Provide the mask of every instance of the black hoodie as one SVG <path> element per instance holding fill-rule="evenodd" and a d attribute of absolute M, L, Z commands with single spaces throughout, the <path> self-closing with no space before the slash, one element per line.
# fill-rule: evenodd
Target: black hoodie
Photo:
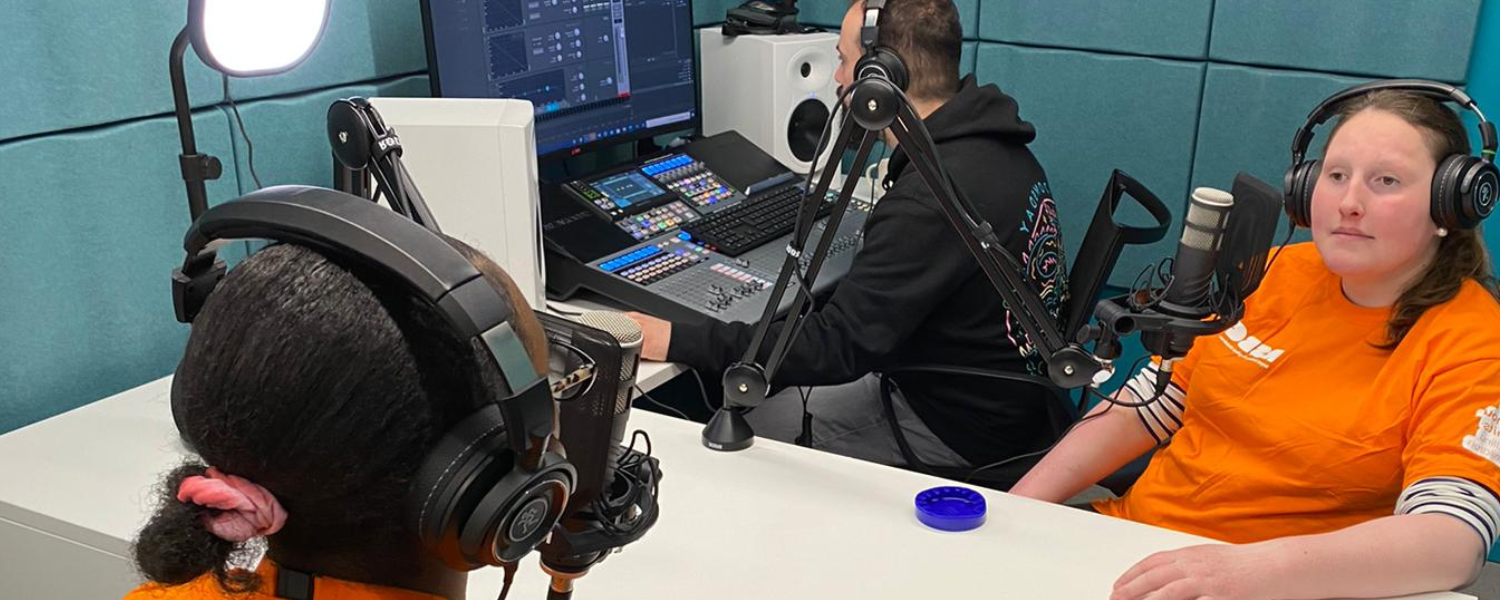
<path fill-rule="evenodd" d="M 898 365 L 940 364 L 1037 374 L 1046 372 L 995 291 L 944 216 L 905 153 L 898 147 L 891 159 L 886 192 L 866 221 L 864 242 L 849 271 L 826 302 L 806 320 L 773 384 L 777 386 L 839 384 Z M 1065 263 L 1055 208 L 1044 172 L 1026 145 L 1036 137 L 1033 126 L 1019 118 L 1017 102 L 993 85 L 978 86 L 971 75 L 962 81 L 958 93 L 924 119 L 949 175 L 995 230 L 1005 248 L 1025 266 L 1054 316 L 1066 296 Z M 941 440 L 975 466 L 1045 446 L 1053 435 L 1046 402 L 1056 402 L 1036 386 L 953 376 L 903 374 L 895 378 L 913 410 Z M 716 373 L 741 358 L 754 332 L 747 323 L 674 323 L 667 359 Z M 780 321 L 769 329 L 772 340 L 780 329 Z"/>

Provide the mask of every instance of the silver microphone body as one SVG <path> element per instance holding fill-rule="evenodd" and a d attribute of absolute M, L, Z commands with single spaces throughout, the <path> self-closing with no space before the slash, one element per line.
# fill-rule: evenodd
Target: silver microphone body
<path fill-rule="evenodd" d="M 1214 188 L 1201 187 L 1195 189 L 1190 197 L 1176 254 L 1173 259 L 1172 276 L 1161 302 L 1155 307 L 1160 312 L 1177 318 L 1201 320 L 1213 314 L 1212 288 L 1220 250 L 1234 203 L 1233 195 Z M 1160 332 L 1142 333 L 1141 342 L 1150 354 L 1161 357 L 1159 387 L 1164 387 L 1176 362 L 1186 355 L 1193 343 L 1194 336 Z"/>
<path fill-rule="evenodd" d="M 1226 191 L 1201 186 L 1193 191 L 1186 213 L 1181 236 L 1173 264 L 1171 283 L 1167 289 L 1161 307 L 1164 312 L 1187 318 L 1204 318 L 1212 313 L 1210 294 L 1220 249 L 1234 204 L 1234 197 Z"/>

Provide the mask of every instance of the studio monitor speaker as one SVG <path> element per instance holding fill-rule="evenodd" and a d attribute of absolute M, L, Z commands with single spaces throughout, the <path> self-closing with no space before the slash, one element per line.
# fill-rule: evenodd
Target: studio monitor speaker
<path fill-rule="evenodd" d="M 735 130 L 793 171 L 805 173 L 813 161 L 818 139 L 830 116 L 836 98 L 837 34 L 821 33 L 770 36 L 762 35 L 723 36 L 718 28 L 703 28 L 700 32 L 703 132 L 705 136 Z"/>

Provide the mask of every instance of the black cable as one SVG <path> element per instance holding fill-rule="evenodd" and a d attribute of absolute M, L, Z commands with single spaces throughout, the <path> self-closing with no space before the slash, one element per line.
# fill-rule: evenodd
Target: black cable
<path fill-rule="evenodd" d="M 1122 401 L 1110 395 L 1105 395 L 1092 386 L 1084 386 L 1085 399 L 1091 395 L 1107 403 L 1105 409 L 1095 414 L 1087 415 L 1071 425 L 1050 445 L 1044 449 L 1011 457 L 976 468 L 963 481 L 968 482 L 979 472 L 1000 467 L 1013 462 L 1047 453 L 1053 449 L 1075 428 L 1083 422 L 1106 414 L 1116 406 L 1124 408 L 1138 408 L 1145 407 L 1160 401 L 1161 393 L 1156 394 L 1151 398 L 1141 402 Z M 1135 373 L 1142 362 L 1152 357 L 1144 356 L 1132 363 L 1129 373 Z"/>
<path fill-rule="evenodd" d="M 677 409 L 663 403 L 653 398 L 638 385 L 633 385 L 636 391 L 645 399 L 650 403 L 668 411 L 681 418 L 688 421 L 693 421 L 686 414 Z"/>
<path fill-rule="evenodd" d="M 1043 449 L 1014 456 L 975 468 L 964 479 L 964 483 L 969 483 L 975 475 L 981 472 L 1003 466 L 1016 461 L 1045 454 L 1055 448 L 1072 430 L 1085 421 L 1102 416 L 1110 411 L 1115 404 L 1112 403 L 1099 413 L 1085 416 L 1068 427 L 1054 442 Z M 1092 387 L 1086 387 L 1085 390 L 1089 390 L 1096 394 Z"/>
<path fill-rule="evenodd" d="M 700 391 L 700 396 L 704 405 L 711 414 L 717 410 L 711 405 L 706 392 L 706 387 L 702 378 L 698 371 L 692 368 L 687 368 L 688 372 L 691 373 L 695 380 Z"/>
<path fill-rule="evenodd" d="M 505 600 L 507 597 L 512 585 L 514 577 L 518 567 L 518 563 L 512 562 L 506 562 L 501 565 L 504 572 L 503 581 L 503 585 L 497 600 Z"/>
<path fill-rule="evenodd" d="M 1284 247 L 1290 242 L 1297 228 L 1295 225 L 1289 225 L 1286 236 L 1278 247 L 1276 252 L 1267 263 L 1266 272 L 1269 272 L 1271 267 L 1279 256 Z"/>
<path fill-rule="evenodd" d="M 801 425 L 801 432 L 794 441 L 799 445 L 809 448 L 813 448 L 812 425 L 812 416 L 809 410 L 809 401 L 811 392 L 811 388 L 799 386 L 797 389 L 800 396 L 802 404 Z"/>
<path fill-rule="evenodd" d="M 959 192 L 958 187 L 946 170 L 943 162 L 939 159 L 937 145 L 931 135 L 920 115 L 916 113 L 915 105 L 900 87 L 892 86 L 903 102 L 917 118 L 912 127 L 903 127 L 909 132 L 914 127 L 926 145 L 926 148 L 911 148 L 906 150 L 910 156 L 915 152 L 923 152 L 927 149 L 931 149 L 932 155 L 928 157 L 929 161 L 935 165 L 943 184 L 948 188 L 948 192 L 960 205 L 965 210 L 959 211 L 969 218 L 984 221 L 983 217 L 974 206 L 970 205 Z M 977 221 L 963 224 L 969 228 L 977 224 Z"/>
<path fill-rule="evenodd" d="M 1106 396 L 1100 393 L 1094 392 L 1098 397 L 1107 402 L 1113 406 L 1119 406 L 1123 408 L 1142 408 L 1150 406 L 1160 401 L 1165 390 L 1165 386 L 1158 386 L 1158 390 L 1152 397 L 1144 399 L 1139 402 L 1133 402 L 1120 400 L 1112 396 Z M 1138 372 L 1139 366 L 1142 362 L 1150 359 L 1150 356 L 1144 356 L 1133 362 L 1126 376 Z M 1164 379 L 1158 370 L 1158 380 Z"/>
<path fill-rule="evenodd" d="M 791 325 L 795 327 L 791 334 L 793 340 L 799 337 L 801 328 L 816 310 L 816 301 L 811 291 L 812 287 L 811 283 L 807 281 L 805 272 L 802 268 L 800 258 L 793 267 L 794 282 L 797 286 L 797 294 L 802 296 L 806 299 L 794 321 L 783 319 L 782 324 L 783 328 Z M 766 362 L 767 365 L 774 363 L 781 366 L 792 350 L 793 344 L 787 343 L 780 355 L 774 358 L 768 355 Z M 831 235 L 825 227 L 824 234 Z M 775 350 L 774 345 L 771 351 Z"/>
<path fill-rule="evenodd" d="M 643 488 L 642 481 L 635 474 L 635 470 L 641 467 L 652 454 L 652 443 L 648 434 L 642 430 L 637 430 L 632 433 L 631 439 L 614 471 L 615 478 L 625 479 L 628 483 L 629 495 L 617 504 L 628 506 L 636 504 Z M 612 536 L 630 536 L 639 532 L 646 524 L 646 519 L 636 519 L 630 528 L 623 528 L 609 515 L 618 512 L 603 493 L 594 499 L 591 508 L 598 517 L 599 526 Z M 637 438 L 644 439 L 646 448 L 644 453 L 635 452 Z M 659 490 L 659 480 L 653 479 L 651 493 L 656 496 Z"/>
<path fill-rule="evenodd" d="M 648 433 L 642 430 L 637 430 L 632 433 L 631 441 L 626 449 L 627 459 L 629 461 L 634 451 L 637 435 L 645 440 L 646 449 L 644 453 L 633 455 L 639 457 L 632 465 L 637 464 L 652 455 L 653 447 Z"/>
<path fill-rule="evenodd" d="M 255 168 L 254 151 L 252 142 L 247 132 L 241 116 L 233 99 L 230 93 L 229 80 L 227 75 L 222 75 L 223 89 L 223 94 L 227 103 L 228 103 L 235 118 L 242 137 L 245 141 L 247 149 L 247 160 L 250 173 L 257 189 L 263 188 Z"/>
<path fill-rule="evenodd" d="M 815 153 L 809 164 L 808 171 L 804 179 L 804 193 L 810 193 L 813 188 L 812 178 L 817 162 L 821 158 L 827 142 L 841 110 L 845 110 L 844 101 L 853 86 L 849 87 L 839 93 L 833 110 L 820 133 L 819 140 L 815 147 Z"/>

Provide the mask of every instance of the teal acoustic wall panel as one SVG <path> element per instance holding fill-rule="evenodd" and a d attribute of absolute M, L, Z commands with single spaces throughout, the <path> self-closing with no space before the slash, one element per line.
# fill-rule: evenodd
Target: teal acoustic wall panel
<path fill-rule="evenodd" d="M 173 110 L 167 55 L 172 42 L 187 20 L 185 0 L 135 0 L 118 4 L 93 0 L 0 0 L 0 115 L 0 140 L 50 131 L 103 124 Z M 202 65 L 190 49 L 185 60 L 191 97 L 195 105 L 213 104 L 223 99 L 217 73 Z"/>
<path fill-rule="evenodd" d="M 1019 101 L 1021 117 L 1035 125 L 1038 138 L 1031 146 L 1046 169 L 1063 222 L 1064 237 L 1070 258 L 1076 251 L 1112 170 L 1120 169 L 1139 179 L 1180 215 L 1188 188 L 1204 63 L 980 43 L 976 71 L 981 82 L 995 83 Z M 1141 267 L 1170 253 L 1173 243 L 1169 238 L 1154 247 L 1126 249 L 1112 283 L 1127 287 Z M 1144 215 L 1125 215 L 1134 223 L 1145 223 L 1133 219 Z"/>
<path fill-rule="evenodd" d="M 1480 17 L 1472 61 L 1470 66 L 1468 90 L 1482 108 L 1489 111 L 1485 114 L 1491 119 L 1500 120 L 1500 87 L 1500 0 L 1485 1 Z M 1492 259 L 1500 258 L 1500 217 L 1493 217 L 1484 226 L 1484 234 Z M 1500 561 L 1500 546 L 1491 553 L 1491 560 Z M 1475 133 L 1470 128 L 1470 136 L 1477 137 Z"/>
<path fill-rule="evenodd" d="M 1213 64 L 1209 66 L 1204 91 L 1192 185 L 1228 189 L 1237 173 L 1244 171 L 1280 188 L 1289 162 L 1292 137 L 1313 108 L 1322 100 L 1334 92 L 1365 80 L 1316 73 Z M 1316 129 L 1312 155 L 1320 155 L 1330 128 L 1326 125 Z"/>
<path fill-rule="evenodd" d="M 327 138 L 327 110 L 334 101 L 353 96 L 369 97 L 377 93 L 374 85 L 355 85 L 290 97 L 264 100 L 239 107 L 241 116 L 255 152 L 255 173 L 261 186 L 291 184 L 331 186 L 333 181 L 331 148 Z M 240 131 L 236 129 L 232 131 L 242 194 L 257 189 L 249 164 L 249 150 Z"/>
<path fill-rule="evenodd" d="M 1420 77 L 1461 83 L 1465 77 L 1481 0 L 1430 0 L 1412 1 L 1378 0 L 1215 0 L 1210 56 L 1213 60 L 1379 77 Z"/>
<path fill-rule="evenodd" d="M 231 92 L 236 100 L 278 95 L 425 71 L 427 66 L 419 1 L 413 0 L 335 0 L 323 38 L 308 59 L 294 69 L 280 75 L 231 80 Z"/>
<path fill-rule="evenodd" d="M 838 30 L 850 5 L 849 0 L 804 0 L 798 3 L 799 19 L 802 23 L 821 26 Z M 978 21 L 980 6 L 979 0 L 956 0 L 955 4 L 959 14 L 964 39 L 978 39 L 980 30 Z"/>
<path fill-rule="evenodd" d="M 985 0 L 981 5 L 979 24 L 982 40 L 1066 48 L 1083 49 L 1167 57 L 1200 59 L 1206 56 L 1213 0 L 1140 0 L 1128 2 L 1101 2 L 1097 0 Z"/>
<path fill-rule="evenodd" d="M 966 42 L 963 45 L 959 68 L 961 76 L 970 74 L 975 72 L 978 49 L 978 42 Z"/>
<path fill-rule="evenodd" d="M 841 27 L 842 20 L 850 6 L 848 0 L 804 0 L 798 3 L 799 21 L 806 24 L 823 26 L 837 30 Z"/>
<path fill-rule="evenodd" d="M 50 136 L 0 145 L 0 277 L 0 420 L 1 433 L 168 374 L 181 356 L 187 327 L 174 322 L 169 283 L 171 269 L 182 262 L 181 244 L 189 219 L 177 158 L 179 150 L 176 124 L 172 119 L 158 118 L 92 131 Z M 236 187 L 227 120 L 217 108 L 194 117 L 199 149 L 225 157 L 226 177 L 209 183 L 210 200 L 219 201 L 235 196 Z"/>
<path fill-rule="evenodd" d="M 425 75 L 418 75 L 405 77 L 376 84 L 375 96 L 392 97 L 431 97 L 430 79 Z"/>
<path fill-rule="evenodd" d="M 725 18 L 726 11 L 730 8 L 737 6 L 742 2 L 734 0 L 693 0 L 693 18 L 695 26 L 703 26 L 721 23 Z"/>

